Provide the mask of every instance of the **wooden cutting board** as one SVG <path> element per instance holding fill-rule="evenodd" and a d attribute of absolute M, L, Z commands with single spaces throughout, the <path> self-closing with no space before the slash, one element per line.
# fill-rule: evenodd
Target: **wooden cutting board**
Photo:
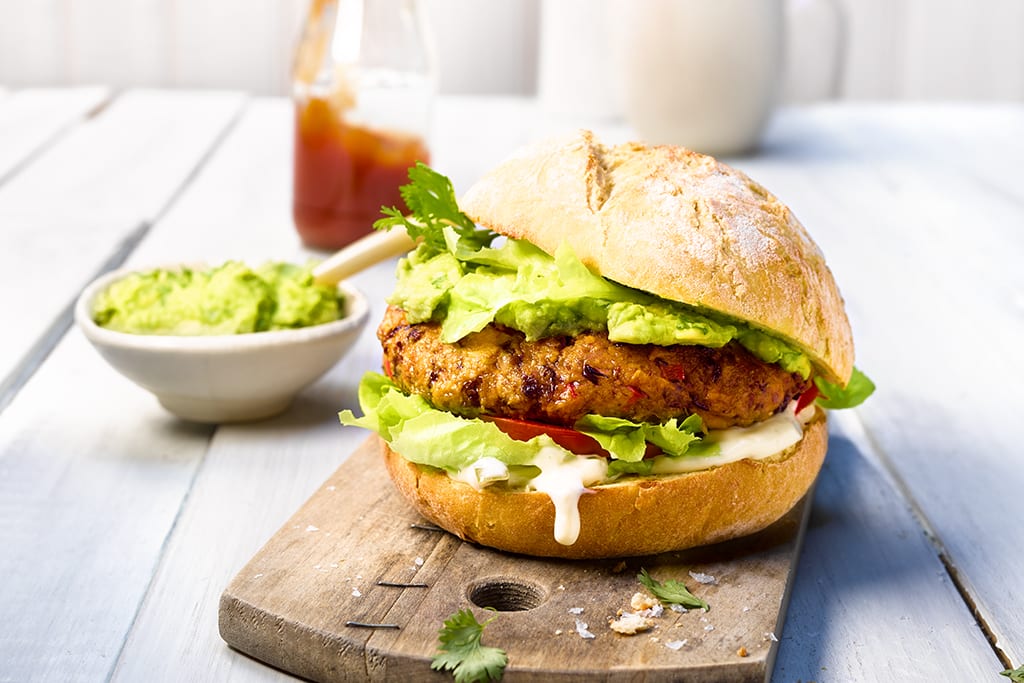
<path fill-rule="evenodd" d="M 220 598 L 219 633 L 229 645 L 275 667 L 315 681 L 451 680 L 451 674 L 430 671 L 442 621 L 462 608 L 471 608 L 481 622 L 489 615 L 482 606 L 498 607 L 498 617 L 484 631 L 483 644 L 505 649 L 509 658 L 504 681 L 604 680 L 609 681 L 763 681 L 770 675 L 809 504 L 806 499 L 781 521 L 755 536 L 701 549 L 625 560 L 562 561 L 511 555 L 469 544 L 426 523 L 393 491 L 373 436 L 359 448 L 237 575 Z M 642 567 L 658 580 L 677 579 L 710 604 L 710 611 L 664 612 L 652 630 L 631 636 L 614 633 L 607 623 L 620 610 L 630 610 L 630 597 L 642 589 L 635 577 Z M 371 629 L 345 625 L 349 622 L 389 624 L 397 628 Z M 578 619 L 594 637 L 583 638 L 577 628 Z M 421 585 L 409 587 L 382 586 L 379 582 Z"/>

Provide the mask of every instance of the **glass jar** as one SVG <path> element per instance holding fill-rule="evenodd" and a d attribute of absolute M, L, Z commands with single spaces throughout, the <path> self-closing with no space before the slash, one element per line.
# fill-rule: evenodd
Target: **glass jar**
<path fill-rule="evenodd" d="M 430 162 L 427 141 L 431 104 L 436 89 L 431 46 L 417 0 L 313 0 L 296 54 L 293 75 L 293 96 L 295 111 L 293 218 L 299 235 L 306 246 L 318 249 L 337 249 L 370 232 L 382 206 L 405 208 L 397 188 L 407 182 L 407 169 L 417 161 Z"/>

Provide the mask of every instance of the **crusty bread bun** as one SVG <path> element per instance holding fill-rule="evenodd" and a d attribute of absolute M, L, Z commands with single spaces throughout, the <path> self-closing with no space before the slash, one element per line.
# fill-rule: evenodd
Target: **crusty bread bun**
<path fill-rule="evenodd" d="M 744 174 L 707 156 L 674 146 L 602 145 L 586 130 L 575 135 L 526 148 L 484 176 L 460 201 L 460 207 L 477 223 L 509 237 L 525 239 L 552 254 L 561 243 L 567 243 L 584 263 L 610 280 L 673 300 L 730 316 L 789 340 L 810 356 L 820 373 L 830 381 L 845 385 L 854 367 L 852 335 L 840 293 L 821 253 L 792 212 L 765 189 Z"/>
<path fill-rule="evenodd" d="M 397 390 L 420 394 L 429 409 L 466 416 L 480 413 L 512 438 L 564 435 L 563 448 L 584 456 L 580 460 L 533 441 L 539 452 L 515 463 L 533 465 L 540 472 L 524 486 L 503 460 L 508 443 L 490 444 L 486 458 L 479 443 L 444 443 L 458 458 L 423 458 L 423 443 L 419 460 L 442 464 L 457 462 L 460 469 L 452 472 L 414 464 L 381 441 L 382 454 L 397 488 L 423 516 L 462 538 L 509 552 L 563 558 L 601 558 L 653 554 L 724 541 L 760 531 L 785 515 L 811 489 L 827 450 L 826 411 L 817 408 L 797 442 L 778 453 L 769 453 L 798 438 L 794 431 L 773 442 L 766 437 L 785 417 L 774 413 L 813 402 L 819 378 L 845 386 L 853 373 L 853 338 L 838 289 L 820 251 L 789 209 L 749 177 L 707 156 L 678 147 L 632 143 L 605 147 L 585 130 L 566 138 L 527 147 L 487 174 L 464 195 L 458 206 L 477 224 L 508 237 L 524 240 L 552 255 L 565 243 L 593 272 L 623 285 L 694 307 L 711 316 L 744 323 L 800 348 L 814 363 L 812 375 L 784 370 L 795 384 L 745 431 L 724 432 L 717 424 L 704 436 L 712 443 L 742 443 L 733 453 L 757 455 L 714 466 L 699 457 L 678 456 L 707 469 L 679 474 L 605 476 L 609 466 L 575 439 L 576 418 L 559 422 L 518 397 L 539 402 L 563 395 L 574 401 L 583 393 L 547 364 L 532 370 L 520 350 L 509 349 L 510 369 L 482 401 L 480 376 L 467 361 L 476 347 L 463 340 L 447 345 L 460 381 L 445 384 L 438 352 L 415 354 L 427 332 L 404 318 L 380 330 L 386 353 L 385 369 Z M 665 366 L 614 362 L 595 370 L 589 356 L 568 363 L 578 382 L 609 387 L 603 402 L 585 411 L 606 425 L 630 416 L 615 399 L 675 401 L 674 394 L 644 393 L 640 376 L 665 376 Z M 741 381 L 691 390 L 685 379 L 710 366 L 712 378 L 722 374 L 714 349 L 699 349 L 697 364 L 683 368 L 667 379 L 687 388 L 696 408 L 686 408 L 685 414 L 699 415 L 713 395 L 747 403 L 768 393 L 768 382 L 757 381 L 754 368 L 740 371 Z M 626 454 L 616 426 L 601 432 L 603 448 Z M 660 447 L 652 424 L 629 433 Z M 411 364 L 429 380 L 410 387 Z M 645 471 L 666 471 L 672 455 Z M 498 414 L 505 405 L 530 407 Z M 435 386 L 444 400 L 433 400 Z"/>
<path fill-rule="evenodd" d="M 461 538 L 506 551 L 531 555 L 576 559 L 636 556 L 683 549 L 718 542 L 754 533 L 780 519 L 807 493 L 821 467 L 828 443 L 825 413 L 819 409 L 814 419 L 805 425 L 804 439 L 778 455 L 759 460 L 747 459 L 692 473 L 633 478 L 591 487 L 594 493 L 582 496 L 578 504 L 582 531 L 573 545 L 560 545 L 552 535 L 555 511 L 551 499 L 544 493 L 484 489 L 480 491 L 449 477 L 443 470 L 422 467 L 407 461 L 380 439 L 384 460 L 396 487 L 424 517 Z"/>

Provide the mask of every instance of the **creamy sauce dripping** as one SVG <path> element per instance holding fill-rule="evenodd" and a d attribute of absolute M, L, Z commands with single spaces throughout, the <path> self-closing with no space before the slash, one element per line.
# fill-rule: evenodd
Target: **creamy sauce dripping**
<path fill-rule="evenodd" d="M 796 415 L 794 401 L 785 411 L 751 427 L 741 428 L 737 427 L 711 432 L 705 440 L 719 445 L 719 452 L 708 456 L 656 457 L 652 466 L 652 474 L 667 474 L 693 472 L 724 465 L 744 459 L 763 459 L 776 454 L 799 442 L 803 435 L 803 425 L 812 420 L 818 409 L 812 404 Z M 544 447 L 531 464 L 541 470 L 540 474 L 528 482 L 526 488 L 548 495 L 555 508 L 554 539 L 562 545 L 574 545 L 580 534 L 579 498 L 593 485 L 606 482 L 608 464 L 604 458 L 576 456 L 556 447 Z M 507 465 L 492 457 L 485 457 L 450 475 L 452 479 L 466 483 L 478 490 L 495 483 L 509 481 L 510 473 Z"/>
<path fill-rule="evenodd" d="M 573 545 L 578 538 L 580 530 L 580 521 L 578 503 L 580 496 L 587 490 L 586 486 L 598 483 L 605 479 L 607 471 L 607 461 L 603 458 L 592 458 L 576 456 L 554 447 L 543 448 L 532 464 L 541 469 L 541 474 L 530 481 L 528 487 L 548 495 L 555 508 L 554 537 L 557 542 L 563 545 Z"/>

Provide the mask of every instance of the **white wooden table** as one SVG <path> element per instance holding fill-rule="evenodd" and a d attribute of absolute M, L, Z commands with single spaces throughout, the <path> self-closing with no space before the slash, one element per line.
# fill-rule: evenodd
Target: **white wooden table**
<path fill-rule="evenodd" d="M 262 423 L 216 428 L 186 424 L 165 414 L 152 397 L 111 371 L 70 323 L 70 304 L 89 279 L 114 266 L 232 258 L 305 260 L 290 222 L 290 104 L 224 92 L 108 91 L 102 88 L 49 91 L 0 89 L 0 412 L 0 680 L 280 680 L 288 677 L 228 648 L 217 635 L 217 599 L 229 580 L 366 435 L 337 423 L 336 411 L 353 405 L 360 374 L 379 367 L 379 350 L 370 326 L 354 352 L 303 394 L 287 414 Z M 835 414 L 831 448 L 817 491 L 774 674 L 778 681 L 999 681 L 998 671 L 1024 661 L 1024 432 L 1018 404 L 1024 373 L 1024 177 L 1024 106 L 866 106 L 828 105 L 779 113 L 760 156 L 733 161 L 790 204 L 823 248 L 845 296 L 857 343 L 858 364 L 878 382 L 877 394 L 858 410 Z M 582 121 L 551 121 L 529 100 L 461 98 L 438 102 L 434 164 L 464 190 L 480 173 L 523 142 Z M 387 262 L 355 278 L 380 315 L 394 265 Z M 630 137 L 627 129 L 598 122 L 592 125 L 612 140 Z"/>

